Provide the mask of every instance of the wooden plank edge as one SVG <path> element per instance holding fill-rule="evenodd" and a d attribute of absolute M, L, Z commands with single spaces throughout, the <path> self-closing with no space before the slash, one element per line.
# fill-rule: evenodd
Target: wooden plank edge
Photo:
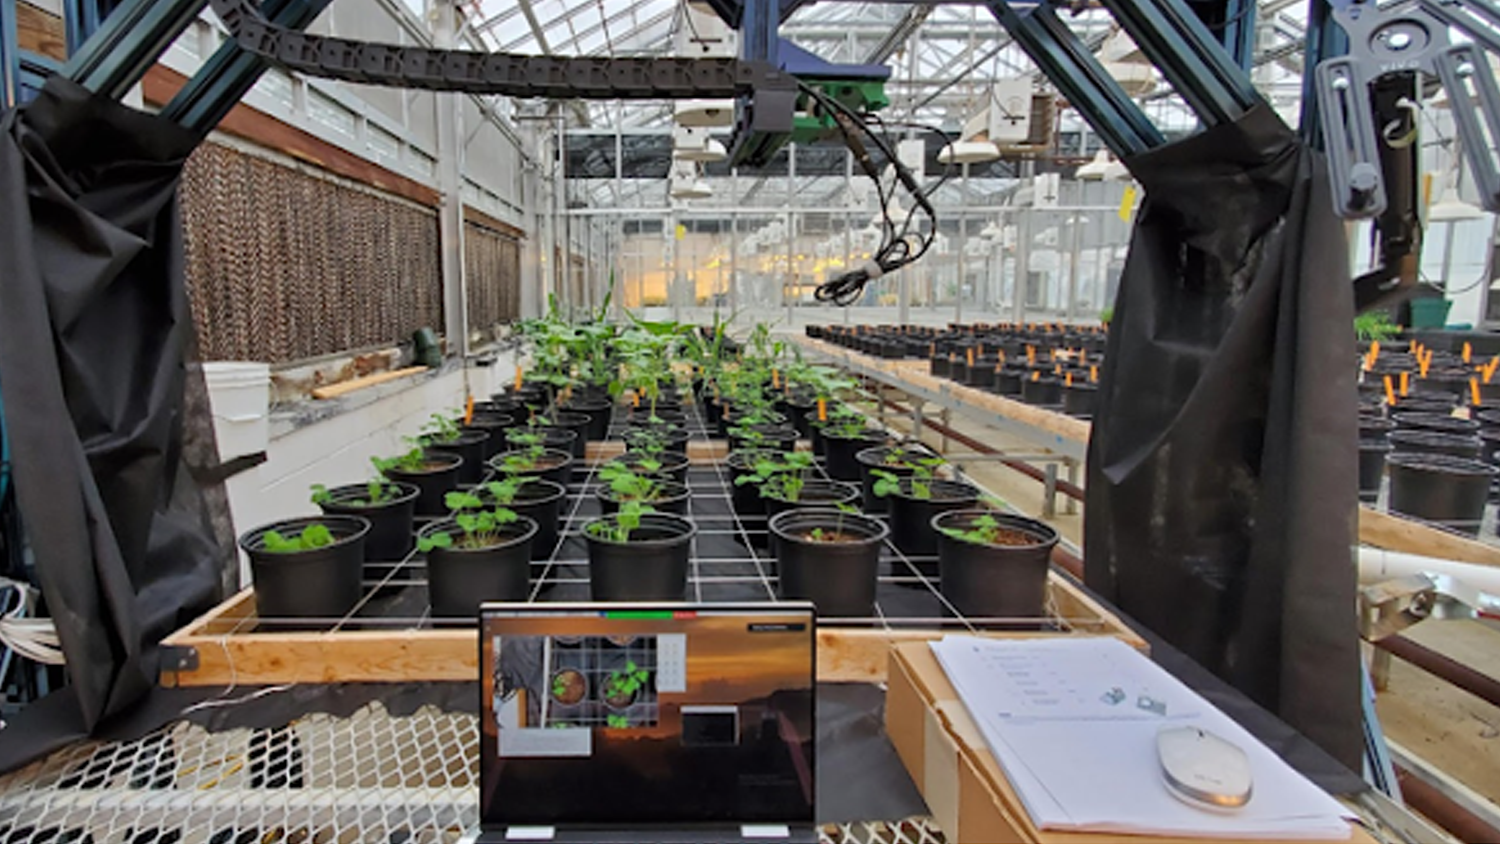
<path fill-rule="evenodd" d="M 358 390 L 374 386 L 428 371 L 427 366 L 413 366 L 395 370 L 378 373 L 323 387 L 315 388 L 310 392 L 314 399 L 330 399 L 339 397 Z"/>
<path fill-rule="evenodd" d="M 1359 511 L 1358 535 L 1360 543 L 1387 550 L 1492 566 L 1500 566 L 1500 549 L 1482 542 L 1433 527 L 1416 520 L 1380 511 L 1361 504 Z"/>

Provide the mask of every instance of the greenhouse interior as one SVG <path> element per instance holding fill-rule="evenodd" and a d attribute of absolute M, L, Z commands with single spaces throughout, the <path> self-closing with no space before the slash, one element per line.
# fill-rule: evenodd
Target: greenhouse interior
<path fill-rule="evenodd" d="M 1500 8 L 1483 0 L 778 0 L 0 0 L 0 843 L 155 844 L 556 841 L 562 844 L 1088 844 L 1111 841 L 1500 842 L 1500 121 Z"/>

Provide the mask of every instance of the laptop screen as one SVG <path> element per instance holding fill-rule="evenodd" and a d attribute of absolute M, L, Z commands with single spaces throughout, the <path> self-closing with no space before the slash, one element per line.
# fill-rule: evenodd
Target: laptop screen
<path fill-rule="evenodd" d="M 481 818 L 483 825 L 618 826 L 765 823 L 812 824 L 814 815 L 814 617 L 810 605 L 485 604 L 481 612 L 482 717 Z"/>

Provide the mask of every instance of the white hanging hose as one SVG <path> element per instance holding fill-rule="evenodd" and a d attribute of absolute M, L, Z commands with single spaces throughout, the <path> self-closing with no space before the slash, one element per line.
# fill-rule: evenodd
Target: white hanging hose
<path fill-rule="evenodd" d="M 12 609 L 0 616 L 0 645 L 29 660 L 48 665 L 64 665 L 65 660 L 55 625 L 51 619 L 31 617 L 35 610 L 36 591 L 27 584 L 0 577 L 0 591 L 9 589 L 18 591 L 20 599 Z"/>

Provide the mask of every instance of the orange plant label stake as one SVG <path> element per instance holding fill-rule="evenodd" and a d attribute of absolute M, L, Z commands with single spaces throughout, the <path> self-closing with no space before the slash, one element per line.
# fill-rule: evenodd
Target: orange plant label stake
<path fill-rule="evenodd" d="M 1471 361 L 1472 350 L 1470 342 L 1465 342 L 1462 347 L 1462 359 L 1464 363 L 1470 363 Z"/>
<path fill-rule="evenodd" d="M 774 389 L 779 389 L 781 385 L 780 384 L 779 370 L 774 368 L 771 370 L 772 378 L 772 385 Z"/>
<path fill-rule="evenodd" d="M 1383 379 L 1386 395 L 1387 405 L 1394 407 L 1397 403 L 1392 376 L 1386 374 Z"/>
<path fill-rule="evenodd" d="M 1040 371 L 1033 371 L 1031 380 L 1034 382 L 1039 381 L 1040 375 Z"/>
<path fill-rule="evenodd" d="M 472 394 L 468 394 L 466 398 L 464 420 L 464 424 L 468 425 L 472 424 L 475 406 L 475 401 Z"/>
<path fill-rule="evenodd" d="M 1065 386 L 1071 388 L 1073 385 L 1073 374 L 1070 370 L 1065 376 Z"/>
<path fill-rule="evenodd" d="M 640 393 L 637 391 L 632 391 L 632 406 L 636 408 L 640 407 Z M 725 415 L 727 418 L 727 410 Z"/>
<path fill-rule="evenodd" d="M 1472 404 L 1477 407 L 1481 404 L 1481 400 L 1479 382 L 1477 377 L 1472 377 L 1469 381 L 1471 390 Z"/>
<path fill-rule="evenodd" d="M 1090 365 L 1090 382 L 1098 382 L 1098 369 L 1097 365 Z"/>
<path fill-rule="evenodd" d="M 1036 351 L 1035 346 L 1029 344 L 1026 348 L 1027 353 L 1028 363 L 1034 365 L 1036 361 Z"/>
<path fill-rule="evenodd" d="M 1400 373 L 1400 394 L 1404 399 L 1408 394 L 1410 372 L 1404 371 Z"/>
<path fill-rule="evenodd" d="M 514 389 L 517 391 L 521 391 L 523 384 L 523 372 L 522 368 L 518 366 L 515 373 L 514 380 Z"/>
<path fill-rule="evenodd" d="M 826 398 L 820 397 L 817 400 L 817 418 L 819 422 L 827 422 L 827 402 Z"/>
<path fill-rule="evenodd" d="M 974 365 L 975 355 L 975 351 L 973 347 L 966 348 L 966 365 L 972 368 Z"/>
<path fill-rule="evenodd" d="M 1486 367 L 1484 378 L 1484 382 L 1489 383 L 1498 366 L 1500 368 L 1500 356 L 1495 356 Z"/>

